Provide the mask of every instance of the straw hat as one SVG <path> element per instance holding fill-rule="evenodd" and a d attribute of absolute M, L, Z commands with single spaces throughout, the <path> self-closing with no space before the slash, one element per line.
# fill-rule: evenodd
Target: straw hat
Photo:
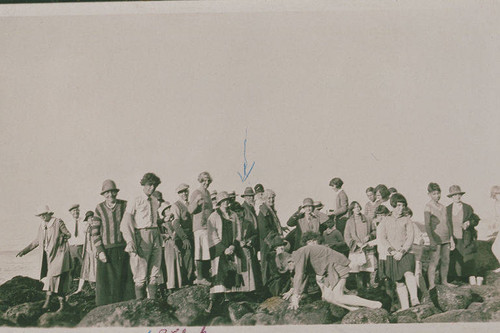
<path fill-rule="evenodd" d="M 220 205 L 220 203 L 226 200 L 228 200 L 230 199 L 229 194 L 225 191 L 221 191 L 221 192 L 217 194 L 217 205 Z"/>
<path fill-rule="evenodd" d="M 44 214 L 54 214 L 54 212 L 50 209 L 48 205 L 44 205 L 39 207 L 38 208 L 36 211 L 35 216 L 40 216 Z"/>
<path fill-rule="evenodd" d="M 310 206 L 314 206 L 313 201 L 311 198 L 306 198 L 303 200 L 303 204 L 302 207 Z"/>
<path fill-rule="evenodd" d="M 461 190 L 460 186 L 456 185 L 452 185 L 451 187 L 450 185 L 448 197 L 451 197 L 457 194 L 461 194 L 462 195 L 466 193 Z"/>

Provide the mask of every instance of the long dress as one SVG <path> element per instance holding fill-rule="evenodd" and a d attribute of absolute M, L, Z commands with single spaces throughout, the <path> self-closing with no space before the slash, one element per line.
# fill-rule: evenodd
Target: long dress
<path fill-rule="evenodd" d="M 162 235 L 164 239 L 164 257 L 166 269 L 166 274 L 167 279 L 166 283 L 167 289 L 171 289 L 178 288 L 182 287 L 183 280 L 182 275 L 182 255 L 180 250 L 177 245 L 175 240 L 176 236 L 172 223 L 172 218 L 164 222 L 162 229 Z"/>
<path fill-rule="evenodd" d="M 105 252 L 107 259 L 106 264 L 97 259 L 96 276 L 96 304 L 97 306 L 134 299 L 135 295 L 133 278 L 130 266 L 129 254 L 124 251 L 126 245 L 120 230 L 120 223 L 126 208 L 127 202 L 123 200 L 117 200 L 113 208 L 108 207 L 105 202 L 100 203 L 95 210 L 96 216 L 101 217 L 101 222 L 92 221 L 92 240 L 96 248 L 96 252 Z"/>
<path fill-rule="evenodd" d="M 257 257 L 257 251 L 255 247 L 258 240 L 258 234 L 252 221 L 244 219 L 242 215 L 241 218 L 237 220 L 236 225 L 238 229 L 236 233 L 237 239 L 240 243 L 238 248 L 239 256 L 236 256 L 236 261 L 239 273 L 240 273 L 243 279 L 243 286 L 232 288 L 236 291 L 247 292 L 253 291 L 262 287 L 260 267 Z"/>
<path fill-rule="evenodd" d="M 83 257 L 81 274 L 80 275 L 80 279 L 91 282 L 96 282 L 96 269 L 97 263 L 95 247 L 91 239 L 91 225 L 87 222 L 82 222 L 83 230 L 85 234 L 83 251 L 82 254 Z"/>
<path fill-rule="evenodd" d="M 210 251 L 213 286 L 210 290 L 210 293 L 218 293 L 238 291 L 238 288 L 243 286 L 243 277 L 236 260 L 237 256 L 241 255 L 241 251 L 238 251 L 237 228 L 236 224 L 238 219 L 235 213 L 228 211 L 228 216 L 225 216 L 219 208 L 208 217 L 208 238 Z M 229 255 L 224 251 L 232 245 L 235 247 L 234 253 Z"/>

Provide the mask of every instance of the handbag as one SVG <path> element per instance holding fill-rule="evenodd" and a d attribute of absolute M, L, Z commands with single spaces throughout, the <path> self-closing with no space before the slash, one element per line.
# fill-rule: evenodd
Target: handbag
<path fill-rule="evenodd" d="M 348 259 L 350 260 L 350 264 L 349 265 L 351 268 L 356 267 L 362 266 L 362 265 L 366 264 L 366 257 L 363 251 L 361 250 L 362 251 L 353 252 L 349 253 Z"/>

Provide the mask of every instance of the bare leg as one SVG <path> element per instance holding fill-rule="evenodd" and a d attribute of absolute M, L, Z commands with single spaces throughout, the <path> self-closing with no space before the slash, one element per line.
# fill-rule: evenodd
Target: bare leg
<path fill-rule="evenodd" d="M 414 306 L 420 304 L 419 300 L 418 299 L 417 286 L 417 282 L 415 277 L 413 273 L 409 272 L 404 273 L 405 278 L 406 286 L 408 289 L 412 306 Z"/>
<path fill-rule="evenodd" d="M 435 288 L 435 277 L 436 269 L 439 263 L 440 258 L 441 246 L 442 245 L 436 245 L 436 250 L 431 252 L 431 256 L 428 269 L 428 273 L 429 289 L 431 289 Z"/>
<path fill-rule="evenodd" d="M 368 300 L 357 296 L 351 295 L 344 295 L 343 290 L 346 282 L 346 278 L 342 278 L 333 289 L 334 302 L 349 306 L 359 306 L 371 308 L 381 308 L 382 304 L 380 302 Z"/>
<path fill-rule="evenodd" d="M 73 293 L 73 295 L 76 294 L 80 293 L 83 289 L 83 288 L 85 281 L 86 280 L 81 279 L 80 278 L 79 283 L 77 290 Z"/>
<path fill-rule="evenodd" d="M 399 310 L 405 310 L 409 308 L 408 292 L 407 288 L 405 284 L 400 282 L 397 282 L 396 285 L 396 290 L 398 295 L 399 301 L 400 299 L 401 309 Z"/>

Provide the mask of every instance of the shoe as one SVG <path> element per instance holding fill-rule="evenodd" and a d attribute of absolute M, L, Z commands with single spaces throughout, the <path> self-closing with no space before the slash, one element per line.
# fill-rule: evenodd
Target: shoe
<path fill-rule="evenodd" d="M 474 276 L 469 276 L 469 284 L 472 285 L 476 285 L 477 283 L 476 277 Z"/>
<path fill-rule="evenodd" d="M 194 282 L 195 286 L 196 285 L 211 286 L 211 284 L 208 280 L 204 279 L 196 279 Z"/>

